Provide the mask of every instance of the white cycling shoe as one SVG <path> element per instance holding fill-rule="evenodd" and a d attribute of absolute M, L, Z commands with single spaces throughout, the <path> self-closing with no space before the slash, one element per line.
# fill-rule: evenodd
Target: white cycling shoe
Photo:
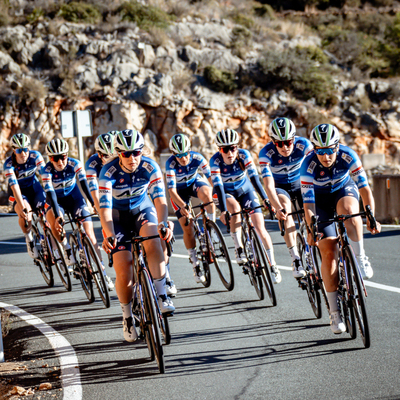
<path fill-rule="evenodd" d="M 177 293 L 177 289 L 175 285 L 173 280 L 166 280 L 166 284 L 165 286 L 166 292 L 168 296 L 175 297 Z"/>
<path fill-rule="evenodd" d="M 281 274 L 277 266 L 275 265 L 273 266 L 271 266 L 271 274 L 272 282 L 275 284 L 277 284 L 281 282 L 282 280 Z"/>
<path fill-rule="evenodd" d="M 373 270 L 371 265 L 369 261 L 367 256 L 363 255 L 362 255 L 355 257 L 357 258 L 357 262 L 359 266 L 363 280 L 367 280 L 373 277 Z"/>
<path fill-rule="evenodd" d="M 293 277 L 297 279 L 299 279 L 305 276 L 306 274 L 306 273 L 301 263 L 300 259 L 295 259 L 292 264 Z"/>
<path fill-rule="evenodd" d="M 172 301 L 168 296 L 164 295 L 160 295 L 158 299 L 158 302 L 161 313 L 170 313 L 175 311 L 175 308 Z"/>
<path fill-rule="evenodd" d="M 30 241 L 27 239 L 26 238 L 27 250 L 27 251 L 29 255 L 32 259 L 36 259 L 39 256 L 37 247 L 35 245 L 34 241 Z"/>
<path fill-rule="evenodd" d="M 136 329 L 133 323 L 133 319 L 134 318 L 131 317 L 127 318 L 123 318 L 123 329 L 124 339 L 129 342 L 134 342 L 137 340 L 138 336 Z"/>
<path fill-rule="evenodd" d="M 109 292 L 110 291 L 112 291 L 115 287 L 115 286 L 111 278 L 107 275 L 104 276 Z"/>
<path fill-rule="evenodd" d="M 239 248 L 235 249 L 235 254 L 236 262 L 239 264 L 237 265 L 242 265 L 248 262 L 248 261 L 243 248 L 241 247 L 237 247 Z"/>
<path fill-rule="evenodd" d="M 346 332 L 346 327 L 344 323 L 340 314 L 340 311 L 336 311 L 331 313 L 330 312 L 329 318 L 330 316 L 330 324 L 332 332 L 336 334 L 340 334 Z"/>
<path fill-rule="evenodd" d="M 206 280 L 199 266 L 197 264 L 197 266 L 193 268 L 194 278 L 197 284 L 198 283 L 204 283 Z"/>

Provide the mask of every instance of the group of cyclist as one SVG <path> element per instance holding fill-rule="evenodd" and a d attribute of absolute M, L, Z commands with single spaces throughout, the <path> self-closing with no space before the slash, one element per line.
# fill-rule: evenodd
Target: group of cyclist
<path fill-rule="evenodd" d="M 230 225 L 230 233 L 235 246 L 236 261 L 240 266 L 248 262 L 243 248 L 240 215 L 241 208 L 252 208 L 251 220 L 264 246 L 270 263 L 273 283 L 280 283 L 282 278 L 276 263 L 271 238 L 266 229 L 260 203 L 273 209 L 278 219 L 285 224 L 285 241 L 292 259 L 293 276 L 297 279 L 302 278 L 305 273 L 296 244 L 296 226 L 290 214 L 295 204 L 304 210 L 309 232 L 308 243 L 316 244 L 310 228 L 312 216 L 317 214 L 323 220 L 329 219 L 334 213 L 349 214 L 358 212 L 360 194 L 365 206 L 369 204 L 374 212 L 374 199 L 359 158 L 355 152 L 339 143 L 339 131 L 331 124 L 320 124 L 312 130 L 310 140 L 297 136 L 293 122 L 286 118 L 275 118 L 270 125 L 269 134 L 272 140 L 260 151 L 259 160 L 265 190 L 250 152 L 238 147 L 239 135 L 234 129 L 227 129 L 217 132 L 215 141 L 218 151 L 210 158 L 210 166 L 202 154 L 192 151 L 189 137 L 181 133 L 174 135 L 168 144 L 173 155 L 166 162 L 166 179 L 172 205 L 183 231 L 183 238 L 197 283 L 203 283 L 205 279 L 201 271 L 195 245 L 193 225 L 190 221 L 189 204 L 191 197 L 197 197 L 204 203 L 210 203 L 207 207 L 208 217 L 214 221 L 216 217 L 215 206 L 220 210 L 222 223 Z M 82 225 L 101 258 L 85 197 L 99 214 L 103 231 L 103 249 L 112 255 L 116 276 L 115 287 L 122 308 L 124 339 L 133 343 L 138 337 L 132 313 L 133 274 L 131 246 L 131 238 L 135 235 L 146 236 L 159 235 L 161 239 L 152 239 L 143 243 L 147 261 L 158 296 L 158 303 L 162 313 L 173 313 L 175 308 L 171 299 L 177 292 L 169 273 L 169 263 L 165 245 L 173 236 L 173 224 L 168 219 L 168 209 L 163 176 L 159 165 L 147 156 L 143 136 L 136 130 L 129 129 L 119 132 L 113 131 L 100 135 L 95 142 L 96 153 L 86 162 L 86 174 L 80 161 L 67 156 L 70 148 L 64 139 L 54 139 L 47 144 L 46 152 L 50 159 L 46 166 L 40 153 L 31 149 L 28 135 L 18 133 L 11 138 L 12 155 L 5 162 L 4 169 L 8 182 L 11 201 L 19 218 L 19 224 L 26 238 L 28 253 L 33 258 L 38 257 L 31 230 L 32 212 L 43 206 L 46 211 L 46 217 L 56 238 L 63 245 L 68 266 L 72 266 L 75 262 L 63 228 L 66 212 L 73 216 L 86 217 Z M 322 256 L 321 271 L 328 297 L 331 327 L 334 334 L 346 331 L 337 303 L 338 274 L 336 233 L 333 223 L 319 226 L 320 236 L 317 243 Z M 361 217 L 348 219 L 346 226 L 363 278 L 372 278 L 373 272 L 364 250 Z M 380 232 L 380 224 L 372 230 L 367 220 L 367 228 L 373 233 Z M 107 275 L 108 286 L 111 291 L 114 285 Z M 40 172 L 43 188 L 35 173 Z"/>

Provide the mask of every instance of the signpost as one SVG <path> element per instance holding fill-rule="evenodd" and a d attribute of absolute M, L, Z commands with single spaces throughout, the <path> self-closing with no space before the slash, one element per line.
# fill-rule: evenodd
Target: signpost
<path fill-rule="evenodd" d="M 80 161 L 84 164 L 85 163 L 84 150 L 83 137 L 87 137 L 92 136 L 92 123 L 91 114 L 90 110 L 77 110 L 75 111 L 61 111 L 61 131 L 63 138 L 77 137 L 78 145 L 78 157 Z"/>

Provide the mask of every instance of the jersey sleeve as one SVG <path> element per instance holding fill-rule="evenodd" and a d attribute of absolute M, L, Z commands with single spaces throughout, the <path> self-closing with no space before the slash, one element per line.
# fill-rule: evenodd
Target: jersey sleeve
<path fill-rule="evenodd" d="M 40 173 L 42 180 L 44 189 L 46 193 L 49 192 L 54 192 L 54 188 L 53 186 L 52 179 L 51 166 L 48 164 L 42 168 L 40 172 Z"/>
<path fill-rule="evenodd" d="M 14 168 L 11 161 L 7 160 L 4 165 L 3 170 L 4 168 L 4 173 L 6 180 L 7 183 L 10 187 L 15 185 L 19 183 L 18 182 L 14 171 Z"/>
<path fill-rule="evenodd" d="M 354 150 L 348 149 L 348 156 L 352 158 L 352 161 L 348 160 L 350 161 L 349 166 L 350 175 L 357 185 L 359 189 L 364 187 L 369 186 L 367 176 L 363 167 L 360 159 Z M 345 158 L 344 154 L 342 157 Z"/>
<path fill-rule="evenodd" d="M 86 171 L 86 177 L 89 187 L 90 192 L 98 190 L 97 172 L 95 168 L 96 164 L 98 163 L 94 160 L 89 159 L 86 163 L 85 165 Z"/>
<path fill-rule="evenodd" d="M 221 177 L 221 172 L 219 164 L 219 159 L 217 158 L 212 158 L 210 161 L 210 170 L 212 182 L 214 186 L 223 186 L 223 183 Z"/>
<path fill-rule="evenodd" d="M 302 164 L 300 171 L 301 193 L 303 198 L 303 202 L 310 204 L 315 204 L 314 179 L 314 170 L 317 164 L 311 157 L 307 157 Z"/>
<path fill-rule="evenodd" d="M 211 177 L 211 172 L 210 167 L 208 162 L 203 155 L 199 155 L 201 156 L 201 161 L 200 166 L 199 166 L 201 171 L 207 179 Z"/>
<path fill-rule="evenodd" d="M 255 166 L 255 164 L 253 158 L 248 150 L 245 150 L 241 149 L 239 156 L 242 160 L 244 164 L 244 166 L 248 174 L 249 178 L 254 178 L 252 177 L 258 176 L 258 172 Z"/>
<path fill-rule="evenodd" d="M 160 168 L 157 164 L 153 162 L 152 164 L 148 163 L 143 163 L 143 167 L 150 173 L 150 182 L 148 188 L 148 192 L 152 200 L 159 198 L 165 197 L 165 187 L 162 172 Z"/>
<path fill-rule="evenodd" d="M 35 164 L 37 168 L 37 171 L 41 172 L 40 171 L 44 166 L 45 165 L 43 157 L 41 153 L 37 151 L 34 151 L 35 157 Z"/>
<path fill-rule="evenodd" d="M 176 176 L 175 171 L 172 165 L 173 161 L 171 158 L 167 160 L 166 165 L 166 172 L 167 188 L 170 189 L 174 189 L 177 187 L 176 182 Z"/>
<path fill-rule="evenodd" d="M 116 180 L 115 176 L 114 178 L 115 167 L 105 165 L 101 170 L 99 180 L 99 199 L 100 209 L 104 208 L 111 209 L 113 204 L 112 197 L 112 187 Z"/>
<path fill-rule="evenodd" d="M 261 174 L 263 178 L 272 177 L 272 172 L 270 168 L 271 160 L 269 156 L 268 157 L 267 148 L 265 147 L 260 151 L 259 156 L 259 162 L 261 170 Z"/>
<path fill-rule="evenodd" d="M 82 164 L 81 161 L 74 159 L 73 158 L 74 166 L 74 171 L 79 181 L 86 180 L 86 174 Z"/>

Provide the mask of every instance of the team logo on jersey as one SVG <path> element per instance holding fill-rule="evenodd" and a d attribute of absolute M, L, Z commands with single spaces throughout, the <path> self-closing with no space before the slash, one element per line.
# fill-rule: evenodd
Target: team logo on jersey
<path fill-rule="evenodd" d="M 224 172 L 227 172 L 227 168 L 224 168 Z"/>
<path fill-rule="evenodd" d="M 112 174 L 116 171 L 116 168 L 113 166 L 109 168 L 105 174 L 106 177 L 111 178 Z"/>
<path fill-rule="evenodd" d="M 316 166 L 316 162 L 312 161 L 309 165 L 309 166 L 307 170 L 308 173 L 313 173 L 314 170 Z"/>
<path fill-rule="evenodd" d="M 325 172 L 324 171 L 320 171 L 320 176 L 324 176 L 325 174 Z"/>
<path fill-rule="evenodd" d="M 219 165 L 221 161 L 221 160 L 217 158 L 217 159 L 214 160 L 214 163 L 217 165 Z"/>
<path fill-rule="evenodd" d="M 270 159 L 273 155 L 274 153 L 275 155 L 275 151 L 272 149 L 267 152 L 267 155 Z"/>
<path fill-rule="evenodd" d="M 280 158 L 278 161 L 279 164 L 282 164 L 283 162 L 282 158 L 281 160 Z"/>
<path fill-rule="evenodd" d="M 124 179 L 122 177 L 119 181 L 119 183 L 123 183 L 124 181 Z"/>
<path fill-rule="evenodd" d="M 143 164 L 143 168 L 145 168 L 150 174 L 154 169 L 154 167 L 149 164 L 150 163 L 144 162 Z"/>
<path fill-rule="evenodd" d="M 127 248 L 124 246 L 120 246 L 119 245 L 118 250 L 124 250 Z"/>
<path fill-rule="evenodd" d="M 92 161 L 89 165 L 90 168 L 94 168 L 97 164 L 97 161 Z"/>
<path fill-rule="evenodd" d="M 179 168 L 178 173 L 182 173 L 182 169 L 180 169 Z"/>
<path fill-rule="evenodd" d="M 341 155 L 342 159 L 344 159 L 349 165 L 353 160 L 353 159 L 350 155 L 343 153 L 342 152 L 342 157 Z"/>
<path fill-rule="evenodd" d="M 176 163 L 176 161 L 172 161 L 170 164 L 170 167 L 173 168 L 175 167 Z"/>
<path fill-rule="evenodd" d="M 296 148 L 297 148 L 301 151 L 303 151 L 305 147 L 303 144 L 298 143 L 296 146 Z"/>

